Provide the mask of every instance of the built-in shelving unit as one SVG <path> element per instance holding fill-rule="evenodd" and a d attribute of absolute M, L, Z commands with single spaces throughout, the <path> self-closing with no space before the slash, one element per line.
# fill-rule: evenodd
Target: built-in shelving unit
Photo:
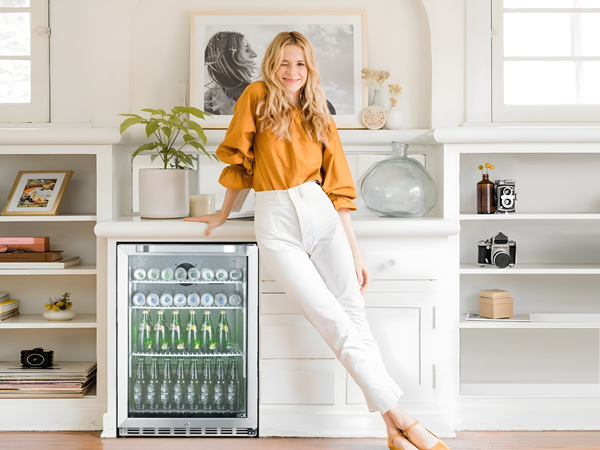
<path fill-rule="evenodd" d="M 60 429 L 75 430 L 97 430 L 102 428 L 102 419 L 107 405 L 106 374 L 106 266 L 106 247 L 95 237 L 94 228 L 97 222 L 112 218 L 112 165 L 113 145 L 121 139 L 117 129 L 36 129 L 32 130 L 0 129 L 0 195 L 8 195 L 18 171 L 33 168 L 37 170 L 74 170 L 73 176 L 63 196 L 58 216 L 0 216 L 0 235 L 9 237 L 38 236 L 50 236 L 50 250 L 62 250 L 64 257 L 79 256 L 82 264 L 61 269 L 49 268 L 0 268 L 0 290 L 8 292 L 11 298 L 20 300 L 20 314 L 0 322 L 0 361 L 19 361 L 21 350 L 36 347 L 53 350 L 56 365 L 63 361 L 98 361 L 97 380 L 92 390 L 82 398 L 42 398 L 0 399 L 0 411 L 11 411 L 1 417 L 0 430 Z M 69 321 L 48 321 L 43 316 L 48 298 L 60 297 L 64 292 L 70 292 L 76 317 Z"/>

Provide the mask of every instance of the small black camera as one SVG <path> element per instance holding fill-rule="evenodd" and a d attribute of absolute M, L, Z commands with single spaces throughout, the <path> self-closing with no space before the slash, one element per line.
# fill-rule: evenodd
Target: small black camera
<path fill-rule="evenodd" d="M 515 180 L 510 180 L 496 180 L 494 181 L 496 213 L 505 214 L 515 213 L 517 196 L 515 184 Z"/>
<path fill-rule="evenodd" d="M 499 268 L 505 268 L 509 266 L 514 266 L 516 262 L 516 242 L 508 239 L 508 237 L 501 232 L 494 235 L 491 239 L 478 242 L 478 264 L 482 267 L 486 264 L 495 265 Z"/>
<path fill-rule="evenodd" d="M 31 350 L 21 350 L 21 364 L 23 367 L 34 368 L 49 368 L 53 367 L 54 352 L 51 350 L 45 350 L 40 347 L 38 347 Z"/>

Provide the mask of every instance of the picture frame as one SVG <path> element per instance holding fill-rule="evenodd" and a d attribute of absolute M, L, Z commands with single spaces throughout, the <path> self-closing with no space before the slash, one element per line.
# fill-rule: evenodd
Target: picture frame
<path fill-rule="evenodd" d="M 39 216 L 44 216 L 57 215 L 64 193 L 73 174 L 72 170 L 28 170 L 24 171 L 19 171 L 7 200 L 2 211 L 2 215 Z"/>
<path fill-rule="evenodd" d="M 368 89 L 361 78 L 361 69 L 367 66 L 366 41 L 366 11 L 348 11 L 288 13 L 196 12 L 191 13 L 190 105 L 213 115 L 204 119 L 203 128 L 210 129 L 227 128 L 233 115 L 233 107 L 237 98 L 249 83 L 260 79 L 260 64 L 269 43 L 280 31 L 298 31 L 306 35 L 314 46 L 321 77 L 321 86 L 325 91 L 330 111 L 338 128 L 365 128 L 361 119 L 362 112 L 368 102 Z M 224 58 L 223 48 L 244 53 L 243 64 Z M 236 87 L 230 88 L 232 78 Z"/>

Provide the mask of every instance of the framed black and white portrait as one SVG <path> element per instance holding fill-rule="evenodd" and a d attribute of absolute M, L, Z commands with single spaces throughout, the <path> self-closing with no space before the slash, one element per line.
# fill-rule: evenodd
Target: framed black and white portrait
<path fill-rule="evenodd" d="M 263 13 L 259 15 L 191 12 L 191 50 L 190 105 L 212 114 L 203 123 L 204 128 L 226 128 L 231 120 L 236 100 L 249 84 L 262 78 L 260 68 L 265 51 L 274 37 L 282 31 L 297 31 L 306 35 L 314 47 L 321 77 L 321 85 L 326 95 L 329 109 L 338 128 L 363 128 L 361 114 L 367 103 L 367 90 L 361 78 L 361 69 L 367 65 L 364 24 L 365 12 L 352 12 L 327 15 L 311 14 L 269 14 Z"/>

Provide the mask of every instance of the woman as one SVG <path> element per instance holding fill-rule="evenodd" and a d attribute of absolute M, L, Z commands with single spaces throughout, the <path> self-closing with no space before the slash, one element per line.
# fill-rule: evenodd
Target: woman
<path fill-rule="evenodd" d="M 206 236 L 214 228 L 224 223 L 240 190 L 253 187 L 256 191 L 255 212 L 255 232 L 261 257 L 269 271 L 320 334 L 363 391 L 370 412 L 381 412 L 386 425 L 389 449 L 448 449 L 446 445 L 401 409 L 397 402 L 403 392 L 387 373 L 365 316 L 363 294 L 369 283 L 369 271 L 362 259 L 352 227 L 349 212 L 355 209 L 356 192 L 335 125 L 328 111 L 312 46 L 305 36 L 297 32 L 284 32 L 277 35 L 267 49 L 261 68 L 263 80 L 250 84 L 237 102 L 234 115 L 224 140 L 217 150 L 218 159 L 231 165 L 224 169 L 219 180 L 227 189 L 222 209 L 218 213 L 185 219 L 207 223 Z"/>
<path fill-rule="evenodd" d="M 256 54 L 245 37 L 239 32 L 219 32 L 211 37 L 205 50 L 205 65 L 210 82 L 206 85 L 207 89 L 205 93 L 205 111 L 212 114 L 223 115 L 233 115 L 235 103 L 248 85 L 253 81 L 254 75 Z"/>

